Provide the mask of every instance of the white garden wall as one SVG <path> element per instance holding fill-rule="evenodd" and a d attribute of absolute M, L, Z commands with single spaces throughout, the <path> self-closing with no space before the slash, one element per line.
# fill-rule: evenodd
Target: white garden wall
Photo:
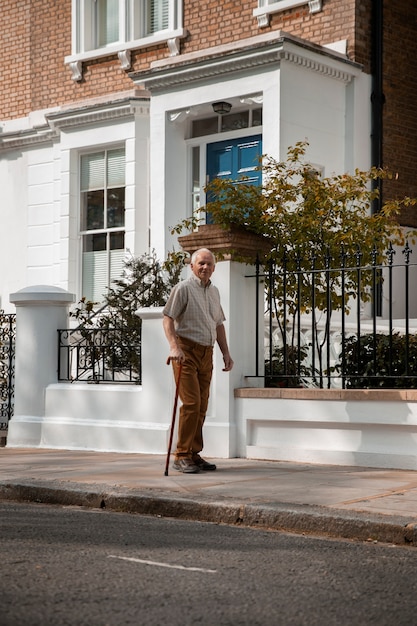
<path fill-rule="evenodd" d="M 174 393 L 174 384 L 171 368 L 165 365 L 169 350 L 162 326 L 162 308 L 154 308 L 137 311 L 142 319 L 142 384 L 138 386 L 80 383 L 65 384 L 57 382 L 57 329 L 68 327 L 68 306 L 75 300 L 73 295 L 59 288 L 40 286 L 33 286 L 11 295 L 11 300 L 16 306 L 17 317 L 15 411 L 9 424 L 7 445 L 11 447 L 32 447 L 97 450 L 161 454 L 166 452 L 171 422 Z M 215 352 L 212 391 L 205 428 L 205 452 L 211 456 L 232 457 L 237 455 L 238 428 L 234 418 L 234 389 L 245 384 L 245 371 L 250 361 L 253 368 L 255 328 L 254 283 L 244 276 L 253 269 L 240 263 L 225 261 L 217 264 L 215 275 L 227 316 L 226 327 L 230 346 L 236 365 L 231 373 L 222 372 L 223 362 L 219 348 Z"/>
<path fill-rule="evenodd" d="M 236 420 L 245 427 L 246 446 L 241 452 L 242 457 L 327 464 L 409 469 L 417 469 L 417 390 L 339 390 L 281 389 L 237 389 L 235 393 L 236 403 Z"/>
<path fill-rule="evenodd" d="M 220 458 L 241 457 L 301 462 L 411 469 L 417 469 L 417 391 L 373 390 L 265 389 L 257 387 L 263 379 L 253 377 L 255 366 L 255 298 L 254 281 L 247 278 L 253 268 L 231 261 L 217 263 L 214 279 L 220 290 L 227 318 L 226 327 L 235 366 L 231 373 L 223 373 L 221 352 L 216 348 L 211 397 L 204 431 L 206 455 Z M 138 386 L 81 383 L 63 384 L 57 382 L 57 328 L 65 328 L 68 307 L 74 296 L 59 288 L 38 286 L 22 290 L 10 296 L 17 310 L 15 414 L 9 423 L 7 446 L 97 450 L 158 454 L 165 454 L 169 438 L 174 394 L 174 383 L 170 367 L 166 365 L 168 346 L 163 332 L 161 308 L 139 310 L 143 323 L 142 356 L 142 384 Z"/>

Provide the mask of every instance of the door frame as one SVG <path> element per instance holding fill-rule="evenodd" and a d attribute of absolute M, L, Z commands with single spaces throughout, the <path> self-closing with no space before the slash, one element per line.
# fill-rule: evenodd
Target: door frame
<path fill-rule="evenodd" d="M 263 126 L 255 126 L 231 132 L 219 133 L 211 135 L 207 135 L 202 137 L 192 138 L 186 140 L 187 148 L 187 188 L 188 192 L 187 197 L 187 215 L 191 217 L 193 212 L 192 195 L 192 149 L 196 147 L 200 148 L 199 162 L 200 170 L 200 207 L 206 205 L 206 196 L 204 189 L 208 182 L 207 175 L 207 146 L 210 144 L 239 139 L 249 138 L 259 136 L 263 137 Z M 200 216 L 205 219 L 204 213 Z"/>

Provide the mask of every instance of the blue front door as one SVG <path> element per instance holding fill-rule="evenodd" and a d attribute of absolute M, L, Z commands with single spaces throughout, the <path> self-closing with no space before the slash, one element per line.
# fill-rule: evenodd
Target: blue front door
<path fill-rule="evenodd" d="M 245 184 L 249 184 L 260 185 L 262 180 L 262 172 L 257 169 L 262 152 L 262 135 L 256 135 L 256 136 L 217 142 L 207 145 L 207 168 L 208 182 L 216 178 L 232 179 L 238 183 L 241 176 L 245 177 Z M 207 223 L 211 222 L 209 213 L 207 215 Z M 207 198 L 208 203 L 211 198 Z"/>

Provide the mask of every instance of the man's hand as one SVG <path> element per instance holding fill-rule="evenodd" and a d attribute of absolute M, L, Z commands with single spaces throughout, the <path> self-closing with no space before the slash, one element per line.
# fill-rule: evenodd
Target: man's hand
<path fill-rule="evenodd" d="M 181 348 L 177 347 L 173 347 L 172 349 L 171 347 L 170 353 L 167 360 L 167 364 L 168 364 L 172 361 L 176 361 L 180 363 L 184 363 L 185 359 L 185 356 Z"/>
<path fill-rule="evenodd" d="M 230 371 L 232 368 L 234 363 L 230 355 L 225 331 L 224 324 L 219 324 L 216 329 L 216 339 L 222 353 L 225 366 L 222 371 Z"/>
<path fill-rule="evenodd" d="M 223 355 L 223 358 L 225 366 L 222 371 L 229 371 L 233 368 L 234 362 L 229 353 Z"/>

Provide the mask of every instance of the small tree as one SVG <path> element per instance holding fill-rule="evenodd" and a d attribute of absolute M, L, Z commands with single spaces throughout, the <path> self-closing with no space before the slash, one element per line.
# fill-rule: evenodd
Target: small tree
<path fill-rule="evenodd" d="M 371 186 L 372 181 L 390 176 L 386 171 L 374 168 L 368 171 L 355 170 L 354 174 L 345 174 L 323 177 L 305 158 L 307 143 L 301 142 L 288 149 L 287 160 L 280 163 L 271 157 L 265 157 L 262 164 L 263 186 L 246 185 L 244 177 L 238 182 L 225 179 L 214 179 L 206 188 L 208 195 L 214 198 L 205 209 L 211 214 L 213 222 L 226 228 L 235 223 L 268 238 L 271 243 L 270 257 L 279 262 L 286 257 L 291 269 L 296 269 L 300 262 L 302 269 L 310 270 L 312 259 L 316 258 L 318 263 L 328 255 L 335 259 L 340 257 L 341 251 L 347 256 L 355 256 L 360 248 L 364 264 L 371 262 L 371 254 L 376 251 L 379 262 L 383 260 L 389 243 L 404 243 L 404 235 L 397 221 L 401 205 L 415 204 L 416 200 L 408 198 L 385 203 L 379 212 L 371 213 L 372 202 L 378 197 L 378 189 Z"/>
<path fill-rule="evenodd" d="M 273 284 L 266 287 L 273 292 L 274 311 L 270 313 L 275 315 L 285 343 L 286 316 L 293 320 L 298 311 L 302 314 L 310 313 L 312 307 L 311 294 L 314 293 L 314 310 L 326 311 L 328 315 L 344 306 L 348 314 L 350 300 L 358 295 L 364 303 L 370 301 L 373 279 L 372 272 L 363 272 L 359 284 L 357 272 L 348 272 L 341 283 L 341 272 L 328 272 L 329 266 L 346 267 L 353 259 L 353 265 L 379 265 L 383 263 L 390 245 L 404 244 L 404 234 L 397 221 L 401 206 L 415 204 L 416 200 L 409 198 L 385 203 L 378 213 L 371 213 L 372 202 L 378 197 L 378 190 L 371 182 L 390 176 L 386 171 L 374 168 L 370 170 L 323 177 L 305 158 L 308 142 L 300 142 L 288 149 L 286 162 L 264 157 L 261 165 L 263 176 L 263 186 L 250 185 L 243 177 L 238 181 L 216 178 L 206 187 L 207 197 L 212 200 L 203 209 L 211 215 L 212 222 L 226 228 L 236 224 L 266 238 L 270 244 L 270 251 L 265 260 L 274 262 L 281 270 L 274 277 Z M 172 230 L 176 232 L 197 226 L 201 216 L 197 214 L 190 219 L 182 222 Z M 319 356 L 328 337 L 324 335 L 318 348 Z M 284 310 L 284 293 L 286 305 Z"/>
<path fill-rule="evenodd" d="M 140 372 L 141 319 L 134 313 L 141 307 L 163 306 L 166 302 L 171 289 L 180 279 L 180 275 L 183 268 L 185 255 L 180 252 L 171 252 L 163 263 L 158 260 L 154 252 L 137 257 L 132 256 L 125 261 L 121 277 L 113 282 L 106 295 L 104 305 L 99 308 L 97 304 L 83 298 L 69 315 L 79 321 L 81 333 L 86 328 L 107 329 L 112 329 L 119 332 L 113 333 L 114 341 L 111 347 L 111 363 L 112 369 L 127 369 L 132 368 L 136 373 Z M 88 342 L 91 336 L 86 329 L 83 336 Z"/>

